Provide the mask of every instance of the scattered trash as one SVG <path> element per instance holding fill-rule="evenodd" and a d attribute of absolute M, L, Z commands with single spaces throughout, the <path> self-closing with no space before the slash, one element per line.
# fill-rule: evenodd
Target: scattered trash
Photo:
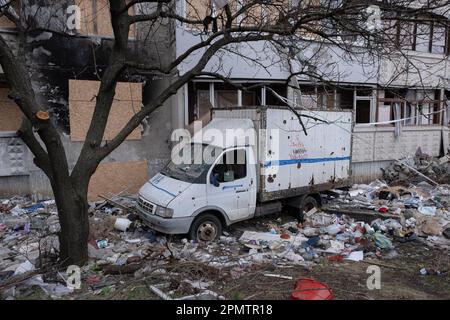
<path fill-rule="evenodd" d="M 284 279 L 292 280 L 293 278 L 291 276 L 287 276 L 275 274 L 264 274 L 264 276 L 269 277 L 279 278 Z"/>
<path fill-rule="evenodd" d="M 378 248 L 384 250 L 393 248 L 391 240 L 388 238 L 383 234 L 379 232 L 377 232 L 372 235 L 373 239 L 374 237 L 375 244 Z"/>
<path fill-rule="evenodd" d="M 34 265 L 29 261 L 27 260 L 19 265 L 15 271 L 13 275 L 17 275 L 25 273 L 31 271 L 35 269 Z"/>
<path fill-rule="evenodd" d="M 126 232 L 129 227 L 131 224 L 133 222 L 127 219 L 121 218 L 117 218 L 114 225 L 114 228 L 118 230 Z"/>
<path fill-rule="evenodd" d="M 353 251 L 345 258 L 343 259 L 347 260 L 356 261 L 356 262 L 361 261 L 364 259 L 364 255 L 363 251 Z"/>
<path fill-rule="evenodd" d="M 291 300 L 333 300 L 333 295 L 331 290 L 326 284 L 316 281 L 312 279 L 299 279 L 295 284 L 294 290 L 291 294 Z"/>
<path fill-rule="evenodd" d="M 395 259 L 401 255 L 403 243 L 409 243 L 413 246 L 426 246 L 450 249 L 450 185 L 435 186 L 424 180 L 416 184 L 389 186 L 385 181 L 377 180 L 369 184 L 357 184 L 348 189 L 333 190 L 324 197 L 328 210 L 315 208 L 305 213 L 303 221 L 277 219 L 250 227 L 231 229 L 222 235 L 217 242 L 199 244 L 185 239 L 167 237 L 145 226 L 133 211 L 134 197 L 114 196 L 105 196 L 103 201 L 92 204 L 89 212 L 90 228 L 88 249 L 90 266 L 82 272 L 89 289 L 100 295 L 119 287 L 117 277 L 121 275 L 140 277 L 157 276 L 149 290 L 162 299 L 222 299 L 219 293 L 209 290 L 211 278 L 183 279 L 166 265 L 173 263 L 192 263 L 199 266 L 204 270 L 215 270 L 237 280 L 258 265 L 271 265 L 278 271 L 262 275 L 276 279 L 292 280 L 292 276 L 282 275 L 284 268 L 310 267 L 324 262 L 339 263 L 346 261 L 380 264 L 378 259 Z M 0 200 L 0 261 L 0 282 L 19 275 L 41 268 L 41 250 L 49 257 L 55 257 L 59 249 L 57 233 L 60 229 L 56 206 L 54 200 L 34 202 L 24 196 Z M 325 285 L 310 279 L 299 279 L 290 298 L 298 300 L 333 299 L 332 291 Z M 70 292 L 42 276 L 29 282 L 24 281 L 22 287 L 34 283 L 50 296 L 61 297 Z M 439 271 L 429 268 L 420 270 L 420 274 L 433 275 L 445 273 L 439 265 Z M 160 281 L 167 281 L 162 286 L 154 285 Z"/>
<path fill-rule="evenodd" d="M 103 239 L 101 240 L 97 240 L 97 246 L 99 249 L 103 249 L 108 247 L 108 239 Z"/>
<path fill-rule="evenodd" d="M 420 274 L 423 275 L 438 275 L 438 276 L 442 274 L 441 271 L 433 269 L 432 269 L 423 268 L 419 270 Z"/>
<path fill-rule="evenodd" d="M 443 235 L 448 239 L 450 239 L 450 228 L 448 228 L 443 231 Z"/>

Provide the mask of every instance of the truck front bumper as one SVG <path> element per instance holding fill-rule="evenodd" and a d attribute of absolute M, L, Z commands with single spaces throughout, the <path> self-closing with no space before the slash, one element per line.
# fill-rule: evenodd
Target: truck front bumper
<path fill-rule="evenodd" d="M 163 218 L 154 214 L 149 214 L 145 212 L 137 206 L 138 211 L 141 218 L 146 225 L 155 230 L 167 234 L 188 234 L 189 230 L 194 217 L 176 218 Z"/>

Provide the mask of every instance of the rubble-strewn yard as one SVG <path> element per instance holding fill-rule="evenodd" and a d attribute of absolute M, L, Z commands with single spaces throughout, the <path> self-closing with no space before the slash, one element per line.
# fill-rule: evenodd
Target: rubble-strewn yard
<path fill-rule="evenodd" d="M 194 243 L 180 236 L 166 236 L 155 232 L 142 225 L 134 210 L 134 197 L 112 196 L 91 205 L 90 220 L 89 263 L 81 269 L 81 289 L 72 290 L 66 287 L 67 272 L 56 269 L 59 227 L 56 207 L 52 200 L 35 203 L 26 198 L 16 197 L 0 201 L 0 288 L 3 298 L 14 299 L 46 298 L 85 299 L 289 299 L 296 280 L 302 278 L 312 278 L 328 285 L 337 299 L 450 299 L 449 267 L 450 263 L 450 186 L 443 184 L 434 186 L 419 175 L 396 178 L 388 185 L 380 179 L 369 184 L 354 185 L 348 190 L 332 190 L 323 195 L 324 203 L 322 209 L 308 211 L 302 224 L 287 213 L 233 224 L 215 243 Z M 381 289 L 368 290 L 366 282 L 371 273 L 366 271 L 371 264 L 381 268 Z"/>

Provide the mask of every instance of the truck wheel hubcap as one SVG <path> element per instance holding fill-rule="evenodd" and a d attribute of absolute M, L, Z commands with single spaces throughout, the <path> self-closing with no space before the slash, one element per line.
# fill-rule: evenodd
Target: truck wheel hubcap
<path fill-rule="evenodd" d="M 215 225 L 213 223 L 209 222 L 203 222 L 199 227 L 197 233 L 198 240 L 207 241 L 213 241 L 216 237 L 217 233 L 217 229 Z"/>

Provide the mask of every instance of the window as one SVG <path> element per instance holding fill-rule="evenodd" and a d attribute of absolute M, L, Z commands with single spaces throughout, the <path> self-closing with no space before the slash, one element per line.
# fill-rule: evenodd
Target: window
<path fill-rule="evenodd" d="M 356 106 L 356 123 L 370 123 L 371 105 L 371 101 L 369 100 L 358 100 Z"/>
<path fill-rule="evenodd" d="M 444 54 L 445 53 L 446 28 L 441 26 L 436 26 L 433 28 L 432 47 L 432 53 L 440 54 Z"/>
<path fill-rule="evenodd" d="M 211 173 L 211 177 L 215 177 L 216 181 L 220 183 L 229 182 L 241 179 L 246 177 L 247 173 L 246 158 L 246 151 L 242 149 L 238 149 L 236 150 L 228 151 L 223 155 L 219 161 L 214 167 Z"/>
<path fill-rule="evenodd" d="M 441 107 L 440 94 L 440 90 L 424 90 L 389 89 L 384 92 L 385 97 L 378 100 L 380 103 L 377 112 L 378 117 L 377 120 L 381 122 L 397 119 L 403 119 L 401 122 L 402 125 L 439 125 L 442 121 L 442 108 L 445 108 L 445 102 Z M 395 109 L 398 105 L 399 112 L 396 115 Z"/>
<path fill-rule="evenodd" d="M 286 85 L 282 84 L 271 84 L 267 86 L 266 91 L 266 105 L 271 106 L 282 106 L 287 105 L 277 97 L 273 92 L 274 90 L 279 96 L 286 98 L 287 96 L 287 90 Z M 267 88 L 271 88 L 273 91 L 272 91 Z"/>
<path fill-rule="evenodd" d="M 338 106 L 342 109 L 348 109 L 353 110 L 354 93 L 354 89 L 352 88 L 342 88 L 344 89 L 340 89 L 337 95 L 338 103 L 339 101 Z"/>
<path fill-rule="evenodd" d="M 209 114 L 211 106 L 210 99 L 210 83 L 206 82 L 190 82 L 188 88 L 188 120 L 189 124 L 194 121 L 202 119 Z"/>
<path fill-rule="evenodd" d="M 215 108 L 225 108 L 234 107 L 238 105 L 238 91 L 236 87 L 232 85 L 223 83 L 214 83 L 214 100 Z"/>
<path fill-rule="evenodd" d="M 431 18 L 417 18 L 418 22 L 402 22 L 398 31 L 398 38 L 402 48 L 411 48 L 411 49 L 419 52 L 441 54 L 447 54 L 449 49 L 448 44 L 448 20 L 433 17 Z M 427 22 L 427 20 L 432 20 L 431 22 Z M 409 36 L 408 31 L 411 31 Z M 412 45 L 409 45 L 410 41 Z"/>
<path fill-rule="evenodd" d="M 417 26 L 416 31 L 416 35 L 415 50 L 419 52 L 429 52 L 430 42 L 431 29 L 429 24 L 422 23 L 418 23 Z"/>
<path fill-rule="evenodd" d="M 168 164 L 161 172 L 163 175 L 182 181 L 192 183 L 205 183 L 207 173 L 215 159 L 222 153 L 222 149 L 219 147 L 215 147 L 211 145 L 193 143 L 184 145 L 177 153 L 173 155 L 172 159 Z"/>
<path fill-rule="evenodd" d="M 261 90 L 258 86 L 258 88 L 253 88 L 246 91 L 242 90 L 242 106 L 255 106 L 260 105 L 262 104 L 261 97 Z"/>

